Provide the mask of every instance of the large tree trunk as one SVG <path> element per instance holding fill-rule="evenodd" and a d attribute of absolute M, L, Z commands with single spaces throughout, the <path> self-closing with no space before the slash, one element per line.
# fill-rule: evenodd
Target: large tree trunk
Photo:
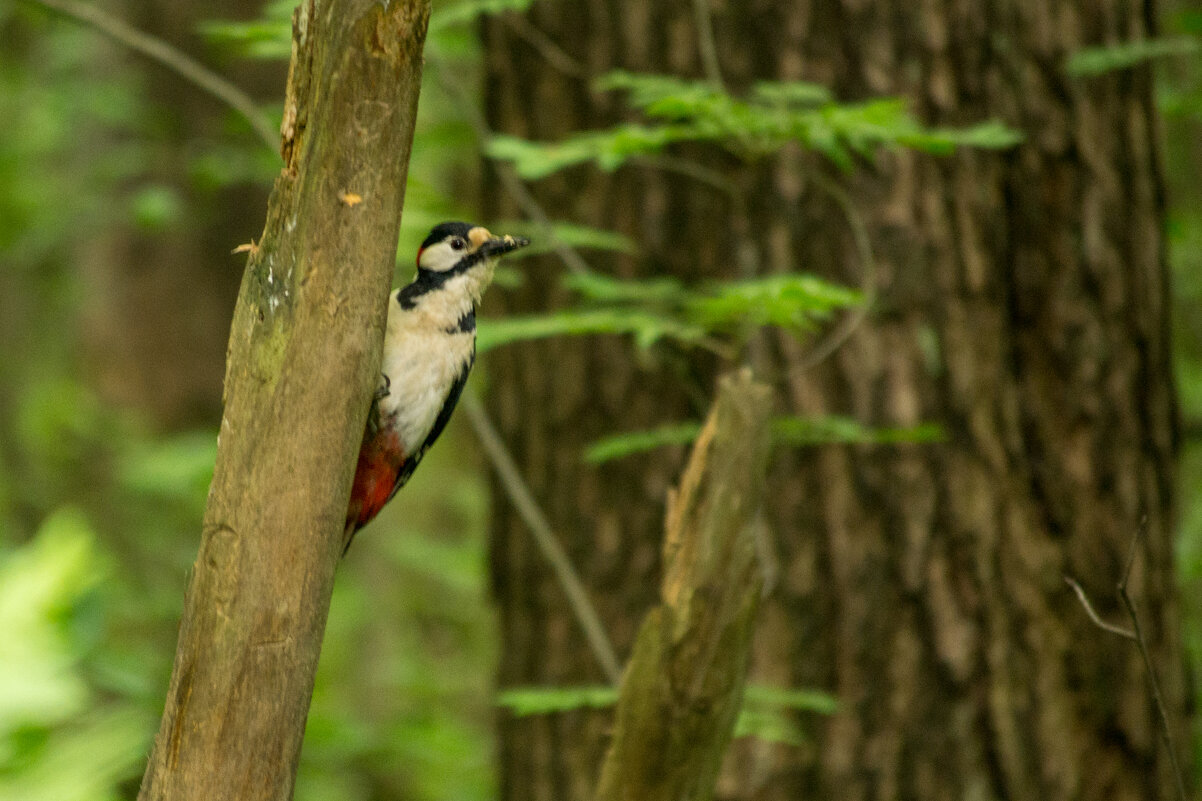
<path fill-rule="evenodd" d="M 1008 153 L 964 152 L 944 159 L 899 152 L 845 181 L 872 235 L 877 300 L 869 317 L 831 358 L 805 370 L 806 348 L 783 336 L 764 339 L 761 357 L 781 370 L 780 404 L 788 413 L 847 413 L 875 426 L 939 422 L 948 438 L 938 446 L 832 447 L 780 454 L 771 478 L 769 511 L 780 577 L 763 611 L 753 670 L 764 681 L 830 690 L 842 703 L 835 717 L 805 719 L 815 738 L 807 748 L 745 744 L 728 763 L 727 796 L 758 799 L 839 798 L 1155 799 L 1171 797 L 1172 783 L 1136 651 L 1090 624 L 1062 579 L 1074 575 L 1109 615 L 1129 542 L 1144 525 L 1133 586 L 1176 734 L 1185 735 L 1186 692 L 1171 563 L 1176 417 L 1168 349 L 1161 182 L 1149 78 L 1141 69 L 1083 82 L 1066 77 L 1063 60 L 1078 47 L 1154 35 L 1153 3 L 983 2 L 901 10 L 879 0 L 821 0 L 807 4 L 765 1 L 714 9 L 718 49 L 725 78 L 736 89 L 760 78 L 826 82 L 845 100 L 906 95 L 927 123 L 949 126 L 999 117 L 1029 137 Z M 622 342 L 547 342 L 495 354 L 494 410 L 624 655 L 658 574 L 655 545 L 665 489 L 681 455 L 667 452 L 593 469 L 581 465 L 580 449 L 598 435 L 699 415 L 693 390 L 709 383 L 711 365 L 638 361 Z M 564 218 L 623 231 L 640 242 L 641 256 L 592 258 L 595 268 L 624 275 L 704 276 L 806 270 L 860 285 L 864 268 L 841 208 L 812 176 L 825 168 L 816 158 L 791 149 L 759 168 L 700 153 L 741 187 L 741 202 L 689 179 L 628 167 L 609 177 L 586 168 L 538 184 L 537 199 Z M 692 2 L 565 2 L 535 4 L 529 20 L 566 53 L 583 54 L 580 75 L 549 67 L 538 39 L 501 20 L 486 26 L 489 113 L 495 128 L 540 140 L 614 121 L 614 106 L 589 91 L 587 78 L 613 68 L 701 76 Z M 493 522 L 495 582 L 503 627 L 501 685 L 598 681 L 586 648 L 516 514 L 502 501 Z M 501 720 L 503 799 L 588 799 L 610 722 L 602 712 Z M 514 301 L 524 310 L 544 310 L 560 302 L 548 262 Z"/>
<path fill-rule="evenodd" d="M 231 330 L 220 438 L 200 548 L 189 584 L 166 706 L 139 796 L 142 801 L 286 801 L 291 798 L 343 534 L 348 497 L 371 394 L 378 381 L 379 358 L 420 86 L 422 51 L 430 9 L 428 0 L 407 0 L 383 6 L 370 0 L 308 0 L 294 12 L 293 48 L 282 128 L 283 166 L 275 184 L 262 237 L 248 259 Z"/>

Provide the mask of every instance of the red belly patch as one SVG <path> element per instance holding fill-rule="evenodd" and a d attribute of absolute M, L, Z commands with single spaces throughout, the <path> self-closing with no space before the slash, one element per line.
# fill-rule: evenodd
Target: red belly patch
<path fill-rule="evenodd" d="M 395 430 L 382 428 L 362 444 L 358 459 L 347 515 L 347 527 L 352 534 L 375 517 L 395 492 L 406 456 Z"/>

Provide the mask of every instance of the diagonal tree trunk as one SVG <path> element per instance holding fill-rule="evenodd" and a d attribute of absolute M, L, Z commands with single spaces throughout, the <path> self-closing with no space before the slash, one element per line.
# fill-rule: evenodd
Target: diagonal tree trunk
<path fill-rule="evenodd" d="M 824 164 L 796 149 L 749 169 L 713 153 L 685 152 L 730 178 L 737 198 L 682 177 L 630 166 L 610 176 L 585 168 L 537 184 L 535 197 L 563 218 L 618 230 L 640 243 L 640 257 L 594 257 L 596 268 L 621 275 L 700 277 L 808 269 L 853 285 L 870 282 L 878 298 L 871 313 L 835 355 L 808 369 L 809 350 L 782 336 L 762 342 L 763 357 L 780 369 L 780 406 L 797 414 L 849 414 L 876 426 L 940 423 L 947 441 L 933 446 L 834 446 L 781 455 L 770 477 L 772 541 L 780 576 L 762 611 L 752 674 L 772 683 L 826 689 L 840 697 L 837 715 L 804 720 L 814 739 L 804 748 L 749 743 L 740 748 L 720 789 L 728 798 L 1155 799 L 1172 797 L 1172 782 L 1135 649 L 1093 628 L 1062 579 L 1079 578 L 1096 601 L 1111 599 L 1129 544 L 1146 519 L 1133 589 L 1162 678 L 1173 729 L 1185 734 L 1187 701 L 1171 563 L 1177 423 L 1168 346 L 1162 186 L 1150 79 L 1142 68 L 1081 82 L 1064 73 L 1065 57 L 1082 46 L 1155 36 L 1155 3 L 1021 1 L 899 6 L 879 0 L 759 1 L 744 5 L 710 3 L 722 76 L 736 91 L 758 79 L 819 80 L 846 100 L 902 94 L 931 125 L 954 125 L 997 117 L 1028 134 L 1027 142 L 1009 153 L 962 152 L 944 159 L 899 152 L 884 157 L 873 174 L 823 177 Z M 709 383 L 710 365 L 658 362 L 648 371 L 619 342 L 549 342 L 493 355 L 496 414 L 624 654 L 655 583 L 658 500 L 681 455 L 667 452 L 590 469 L 580 463 L 580 450 L 596 436 L 698 415 L 690 392 Z M 498 130 L 541 140 L 616 121 L 616 107 L 590 90 L 588 78 L 614 68 L 698 77 L 704 73 L 693 2 L 571 2 L 534 4 L 527 26 L 493 22 L 486 27 L 489 113 Z M 493 520 L 493 569 L 503 628 L 501 684 L 563 684 L 599 678 L 520 522 L 503 502 Z M 604 713 L 501 720 L 504 799 L 588 799 L 610 721 Z M 843 210 L 825 184 L 846 184 L 869 233 L 876 266 L 868 274 Z M 511 303 L 540 311 L 560 303 L 550 263 Z M 580 59 L 577 70 L 556 69 L 545 57 L 549 42 Z"/>
<path fill-rule="evenodd" d="M 421 51 L 429 14 L 428 0 L 405 0 L 383 5 L 367 0 L 308 1 L 297 10 L 283 129 L 284 166 L 273 191 L 263 236 L 248 262 L 231 331 L 219 449 L 199 553 L 188 592 L 166 707 L 139 799 L 219 800 L 290 799 L 338 559 L 352 472 L 376 375 L 421 75 Z"/>

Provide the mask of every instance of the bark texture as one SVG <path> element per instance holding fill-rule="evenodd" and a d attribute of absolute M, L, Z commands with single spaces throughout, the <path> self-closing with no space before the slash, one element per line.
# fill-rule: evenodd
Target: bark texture
<path fill-rule="evenodd" d="M 622 683 L 613 740 L 601 772 L 597 801 L 706 801 L 713 796 L 714 784 L 741 705 L 751 639 L 762 586 L 753 526 L 762 498 L 770 445 L 768 420 L 771 404 L 770 388 L 752 381 L 748 370 L 723 379 L 712 412 L 697 440 L 680 485 L 669 497 L 664 543 L 665 576 L 661 588 L 661 603 L 643 619 Z"/>
<path fill-rule="evenodd" d="M 619 230 L 644 248 L 638 257 L 594 257 L 595 268 L 623 275 L 697 277 L 808 270 L 877 292 L 872 313 L 834 357 L 805 370 L 806 346 L 780 336 L 761 340 L 757 357 L 779 369 L 778 397 L 788 413 L 851 414 L 872 425 L 942 424 L 948 440 L 932 447 L 829 447 L 779 455 L 770 477 L 772 548 L 780 573 L 761 615 L 752 670 L 762 682 L 830 690 L 841 699 L 837 715 L 804 720 L 815 739 L 803 749 L 747 742 L 729 762 L 720 795 L 758 799 L 1159 799 L 1173 792 L 1135 650 L 1092 627 L 1061 578 L 1072 574 L 1114 616 L 1113 588 L 1132 537 L 1146 519 L 1133 585 L 1182 749 L 1188 708 L 1171 563 L 1177 426 L 1169 352 L 1158 134 L 1148 72 L 1136 69 L 1082 82 L 1065 75 L 1064 59 L 1077 48 L 1156 35 L 1154 2 L 936 2 L 905 6 L 883 0 L 754 1 L 745 5 L 709 3 L 724 79 L 736 92 L 758 79 L 822 81 L 844 100 L 900 94 L 932 125 L 965 124 L 996 117 L 1028 134 L 1027 142 L 1009 153 L 961 152 L 945 159 L 899 152 L 843 181 L 869 228 L 876 269 L 868 276 L 840 205 L 813 178 L 830 168 L 799 149 L 747 168 L 714 151 L 681 151 L 732 180 L 736 194 L 661 172 L 629 167 L 607 176 L 585 168 L 538 184 L 537 199 L 564 218 Z M 706 363 L 637 360 L 617 341 L 547 343 L 494 354 L 497 416 L 558 530 L 562 531 L 621 650 L 654 585 L 657 496 L 681 455 L 667 453 L 588 470 L 578 454 L 595 436 L 697 415 L 691 392 L 711 379 Z M 702 76 L 693 2 L 536 3 L 525 26 L 488 25 L 489 109 L 495 128 L 540 140 L 618 118 L 612 99 L 590 93 L 587 79 L 612 68 Z M 501 684 L 564 683 L 597 678 L 554 587 L 514 515 L 502 505 L 494 520 L 494 572 L 504 628 Z M 604 745 L 605 716 L 583 713 L 501 722 L 503 798 L 585 799 Z M 542 310 L 561 302 L 550 279 L 530 281 L 514 305 Z M 547 42 L 580 58 L 578 70 L 551 69 Z"/>
<path fill-rule="evenodd" d="M 283 126 L 284 167 L 274 187 L 263 237 L 248 261 L 231 330 L 219 450 L 199 552 L 187 596 L 165 712 L 139 799 L 290 799 L 338 557 L 352 472 L 376 375 L 421 74 L 421 51 L 430 10 L 425 0 L 380 4 L 365 0 L 310 2 L 300 6 L 294 19 L 294 47 Z"/>

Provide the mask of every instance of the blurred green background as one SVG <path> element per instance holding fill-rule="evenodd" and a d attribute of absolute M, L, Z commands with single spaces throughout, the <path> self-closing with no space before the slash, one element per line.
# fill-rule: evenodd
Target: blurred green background
<path fill-rule="evenodd" d="M 267 194 L 280 162 L 236 115 L 165 70 L 72 21 L 30 4 L 0 4 L 0 338 L 0 660 L 0 800 L 94 801 L 135 796 L 165 694 L 188 569 L 194 557 L 216 447 L 225 341 L 244 258 L 230 250 L 260 235 Z M 298 781 L 297 799 L 484 799 L 493 797 L 491 677 L 495 641 L 485 585 L 484 523 L 488 502 L 484 477 L 464 423 L 455 422 L 406 489 L 406 503 L 394 505 L 358 540 L 339 572 Z M 397 281 L 410 279 L 411 255 L 433 221 L 473 217 L 471 175 L 479 169 L 471 133 L 451 99 L 438 89 L 440 70 L 451 69 L 471 94 L 477 53 L 469 20 L 433 29 L 417 142 L 411 167 Z M 195 3 L 133 4 L 114 13 L 231 76 L 278 119 L 285 77 L 291 2 L 256 9 Z M 264 20 L 255 26 L 205 24 L 242 15 Z"/>
<path fill-rule="evenodd" d="M 134 797 L 163 702 L 188 569 L 195 554 L 215 445 L 226 334 L 244 258 L 229 251 L 257 236 L 276 162 L 239 117 L 173 75 L 70 20 L 27 3 L 2 3 L 0 9 L 0 605 L 0 801 L 90 801 Z M 484 526 L 489 506 L 482 464 L 464 420 L 459 416 L 396 503 L 359 538 L 339 572 L 298 781 L 297 799 L 486 799 L 494 797 L 491 674 L 496 646 L 486 584 Z M 1202 87 L 1202 58 L 1196 51 L 1158 61 L 1170 208 L 1169 229 L 1177 308 L 1174 324 L 1185 439 L 1181 476 L 1180 580 L 1192 654 L 1202 653 L 1202 447 Z M 409 279 L 410 255 L 432 222 L 449 218 L 473 219 L 481 159 L 471 125 L 479 68 L 472 16 L 436 1 L 399 257 L 398 282 Z M 249 10 L 234 3 L 127 3 L 122 17 L 215 67 L 277 114 L 286 71 L 289 1 Z M 1165 35 L 1202 37 L 1202 12 L 1169 7 Z M 487 359 L 472 383 L 486 382 Z"/>

